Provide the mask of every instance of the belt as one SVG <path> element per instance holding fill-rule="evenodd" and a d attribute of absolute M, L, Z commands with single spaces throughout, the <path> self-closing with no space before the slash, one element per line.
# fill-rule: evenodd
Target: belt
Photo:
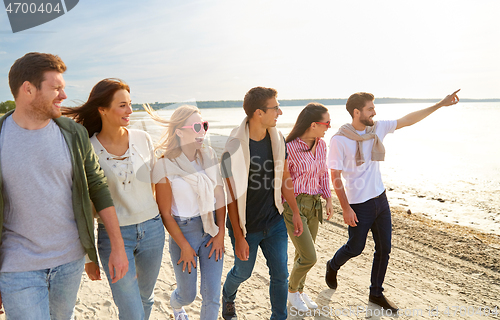
<path fill-rule="evenodd" d="M 185 217 L 181 216 L 173 215 L 174 219 L 178 219 L 180 221 L 186 221 L 191 220 L 197 218 L 201 218 L 201 216 L 202 215 L 198 214 L 197 215 L 189 217 Z"/>
<path fill-rule="evenodd" d="M 322 224 L 323 220 L 323 208 L 321 198 L 321 194 L 313 195 L 308 194 L 304 193 L 300 193 L 296 198 L 297 202 L 307 200 L 311 201 L 310 206 L 311 209 L 314 208 L 316 212 L 318 219 Z"/>
<path fill-rule="evenodd" d="M 379 198 L 384 195 L 385 195 L 386 191 L 385 189 L 381 194 L 377 196 L 372 198 L 373 199 Z"/>

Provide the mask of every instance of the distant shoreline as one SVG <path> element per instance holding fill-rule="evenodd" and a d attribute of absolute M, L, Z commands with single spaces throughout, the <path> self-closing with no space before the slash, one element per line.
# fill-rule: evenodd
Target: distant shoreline
<path fill-rule="evenodd" d="M 150 103 L 150 106 L 154 109 L 167 109 L 174 108 L 181 105 L 188 104 L 196 104 L 198 108 L 202 109 L 205 108 L 241 108 L 243 101 L 241 100 L 221 100 L 219 101 L 196 101 L 174 102 L 159 103 L 159 102 Z M 345 105 L 347 100 L 348 99 L 297 99 L 285 100 L 279 99 L 280 105 L 283 106 L 304 106 L 311 102 L 317 102 L 326 105 Z M 381 104 L 404 103 L 434 103 L 440 101 L 440 99 L 416 99 L 394 98 L 376 98 L 376 102 Z M 460 102 L 500 102 L 500 99 L 461 99 Z M 142 110 L 142 104 L 133 104 L 132 106 L 134 110 Z"/>

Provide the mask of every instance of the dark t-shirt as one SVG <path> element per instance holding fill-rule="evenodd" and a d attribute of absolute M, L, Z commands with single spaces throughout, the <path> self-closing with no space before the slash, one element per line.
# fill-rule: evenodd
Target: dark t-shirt
<path fill-rule="evenodd" d="M 275 205 L 274 200 L 274 189 L 273 185 L 274 175 L 274 165 L 271 140 L 268 132 L 266 137 L 259 141 L 249 140 L 250 162 L 249 174 L 246 205 L 246 225 L 247 233 L 259 232 L 267 229 L 283 219 Z M 222 157 L 222 177 L 227 178 L 232 176 L 229 154 L 225 153 Z M 232 227 L 229 219 L 227 219 L 227 226 L 230 230 Z"/>

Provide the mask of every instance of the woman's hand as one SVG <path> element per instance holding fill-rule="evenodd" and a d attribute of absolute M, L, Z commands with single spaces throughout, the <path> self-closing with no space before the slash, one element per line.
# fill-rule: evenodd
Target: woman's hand
<path fill-rule="evenodd" d="M 181 248 L 181 255 L 179 260 L 177 263 L 178 266 L 181 262 L 183 265 L 182 271 L 185 272 L 186 268 L 187 268 L 190 275 L 191 271 L 191 267 L 196 268 L 196 255 L 197 257 L 195 250 L 188 244 L 183 248 Z"/>
<path fill-rule="evenodd" d="M 100 268 L 99 267 L 94 261 L 85 264 L 85 270 L 89 278 L 93 281 L 97 280 L 101 280 L 100 272 Z"/>
<path fill-rule="evenodd" d="M 303 223 L 299 212 L 298 211 L 293 213 L 292 220 L 294 227 L 294 236 L 299 237 L 303 232 Z"/>
<path fill-rule="evenodd" d="M 215 251 L 215 257 L 216 261 L 223 258 L 223 254 L 225 253 L 224 240 L 224 233 L 219 230 L 219 232 L 216 236 L 211 238 L 205 247 L 209 247 L 212 243 L 212 247 L 209 254 L 210 259 L 213 254 Z"/>

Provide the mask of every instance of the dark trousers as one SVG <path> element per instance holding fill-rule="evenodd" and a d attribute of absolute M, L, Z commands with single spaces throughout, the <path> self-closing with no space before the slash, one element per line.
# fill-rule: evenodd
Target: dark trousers
<path fill-rule="evenodd" d="M 348 242 L 337 251 L 330 263 L 333 269 L 337 270 L 350 259 L 361 254 L 365 247 L 368 231 L 371 229 L 375 245 L 375 250 L 372 268 L 371 276 L 370 295 L 381 296 L 384 289 L 382 287 L 387 269 L 389 257 L 391 250 L 391 240 L 392 226 L 390 209 L 385 192 L 381 195 L 359 204 L 351 204 L 351 207 L 354 211 L 359 221 L 356 227 L 348 227 L 349 238 Z"/>
<path fill-rule="evenodd" d="M 234 266 L 228 273 L 223 288 L 223 301 L 228 302 L 234 302 L 239 285 L 247 280 L 251 276 L 256 260 L 259 246 L 266 259 L 266 263 L 269 269 L 270 278 L 269 291 L 271 306 L 271 320 L 287 320 L 287 314 L 288 275 L 287 262 L 287 258 L 288 236 L 285 222 L 282 220 L 267 229 L 259 232 L 247 233 L 245 238 L 249 246 L 249 257 L 248 261 L 242 261 L 234 253 Z M 230 228 L 228 232 L 232 243 L 234 251 L 235 245 L 234 232 Z"/>

